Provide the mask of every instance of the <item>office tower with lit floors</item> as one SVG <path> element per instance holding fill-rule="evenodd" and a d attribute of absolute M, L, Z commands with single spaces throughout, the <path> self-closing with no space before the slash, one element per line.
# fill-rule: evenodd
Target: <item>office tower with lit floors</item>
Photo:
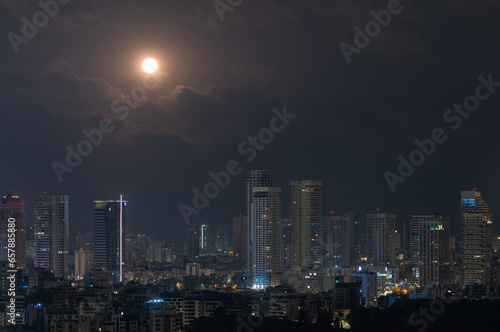
<path fill-rule="evenodd" d="M 215 243 L 214 248 L 216 253 L 227 253 L 229 249 L 229 234 L 228 227 L 224 225 L 217 225 L 215 228 L 215 239 L 214 237 Z"/>
<path fill-rule="evenodd" d="M 372 214 L 367 214 L 366 234 L 367 238 L 367 253 L 368 263 L 378 267 L 385 266 L 395 266 L 396 262 L 396 245 L 395 241 L 396 225 L 396 215 L 394 214 L 377 212 Z"/>
<path fill-rule="evenodd" d="M 292 221 L 291 230 L 291 268 L 295 271 L 300 271 L 306 269 L 320 269 L 322 266 L 322 258 L 321 254 L 322 248 L 321 240 L 322 232 L 322 194 L 321 190 L 322 182 L 318 181 L 304 180 L 306 181 L 291 181 L 291 217 Z"/>
<path fill-rule="evenodd" d="M 323 268 L 346 267 L 351 267 L 351 256 L 352 248 L 354 245 L 354 234 L 353 230 L 354 226 L 354 214 L 347 214 L 343 216 L 336 216 L 332 215 L 323 218 L 322 226 L 323 230 Z"/>
<path fill-rule="evenodd" d="M 248 225 L 247 240 L 245 244 L 247 251 L 247 272 L 249 276 L 253 275 L 253 270 L 252 254 L 253 246 L 252 242 L 254 226 L 253 222 L 252 207 L 253 199 L 254 195 L 253 192 L 253 188 L 260 187 L 274 187 L 275 179 L 275 170 L 257 169 L 247 171 L 246 186 L 247 210 L 247 227 Z"/>
<path fill-rule="evenodd" d="M 461 216 L 462 230 L 463 252 L 463 282 L 464 286 L 477 284 L 482 285 L 489 284 L 491 277 L 492 233 L 492 217 L 488 205 L 481 196 L 481 192 L 473 191 L 461 191 Z"/>
<path fill-rule="evenodd" d="M 120 196 L 120 200 L 108 200 L 94 201 L 94 267 L 97 268 L 110 271 L 113 280 L 122 282 L 125 270 L 124 272 L 123 262 L 125 261 L 125 239 L 124 234 L 126 222 L 125 223 L 127 201 L 124 201 Z"/>
<path fill-rule="evenodd" d="M 26 269 L 26 255 L 27 251 L 26 242 L 26 218 L 24 202 L 19 196 L 12 193 L 9 193 L 3 197 L 0 207 L 0 261 L 8 262 L 8 240 L 9 236 L 7 231 L 9 222 L 15 223 L 15 249 L 16 260 L 15 267 L 19 269 Z"/>
<path fill-rule="evenodd" d="M 258 289 L 264 289 L 277 286 L 281 283 L 281 202 L 281 188 L 273 187 L 253 187 L 252 209 L 253 223 L 252 241 L 253 245 L 252 256 L 253 266 L 252 270 L 253 288 Z"/>
<path fill-rule="evenodd" d="M 423 287 L 430 285 L 438 286 L 448 282 L 447 278 L 450 259 L 449 241 L 450 235 L 449 224 L 449 220 L 438 214 L 422 214 L 420 215 L 412 215 L 410 225 L 410 235 L 411 257 L 413 282 Z"/>
<path fill-rule="evenodd" d="M 200 226 L 199 245 L 199 254 L 204 254 L 211 253 L 214 249 L 214 240 L 212 235 L 213 231 L 213 226 L 211 226 L 207 224 L 203 224 Z"/>
<path fill-rule="evenodd" d="M 285 276 L 288 273 L 291 266 L 291 230 L 292 222 L 291 218 L 282 219 L 281 230 L 281 252 L 282 258 L 281 256 L 282 266 L 282 272 Z"/>
<path fill-rule="evenodd" d="M 57 277 L 66 277 L 68 274 L 68 250 L 69 228 L 69 198 L 65 195 L 48 195 L 44 194 L 39 196 L 34 207 L 34 235 L 35 257 L 34 264 L 35 268 L 42 268 L 51 271 Z"/>

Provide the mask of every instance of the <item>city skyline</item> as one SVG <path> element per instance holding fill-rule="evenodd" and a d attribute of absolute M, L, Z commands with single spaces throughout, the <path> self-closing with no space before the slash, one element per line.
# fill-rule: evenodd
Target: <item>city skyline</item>
<path fill-rule="evenodd" d="M 419 214 L 428 214 L 437 213 L 445 215 L 442 211 L 449 210 L 455 211 L 448 215 L 455 215 L 455 218 L 449 217 L 450 223 L 451 235 L 461 238 L 462 230 L 461 213 L 456 202 L 460 195 L 455 198 L 455 205 L 454 209 L 443 209 L 432 210 L 429 208 L 418 208 L 409 209 L 410 212 L 401 214 L 393 213 L 397 215 L 397 229 L 403 231 L 403 220 L 409 221 L 412 215 Z M 377 207 L 371 208 L 364 208 L 357 211 L 338 206 L 334 209 L 330 209 L 331 205 L 322 209 L 322 215 L 327 216 L 332 215 L 339 216 L 336 211 L 342 214 L 350 211 L 355 214 L 357 220 L 364 226 L 366 225 L 365 215 L 367 214 L 387 211 L 390 212 L 396 211 Z M 91 222 L 85 229 L 76 231 L 75 226 L 82 226 L 73 224 L 69 226 L 70 236 L 70 249 L 79 249 L 75 246 L 76 242 L 72 240 L 79 234 L 83 234 L 89 231 L 93 231 L 93 207 L 87 207 L 87 214 L 90 214 Z M 233 218 L 240 215 L 246 217 L 244 213 L 241 213 L 236 216 L 232 216 L 229 220 L 223 220 L 222 224 L 218 218 L 216 222 L 207 221 L 200 223 L 214 226 L 224 224 L 232 229 Z M 25 209 L 27 226 L 34 226 L 34 213 L 29 209 Z M 168 236 L 170 232 L 164 232 L 165 236 L 159 236 L 159 238 L 166 238 L 172 241 L 178 245 L 183 245 L 185 241 L 179 241 L 179 237 L 174 236 L 170 237 Z M 493 234 L 500 233 L 500 223 L 492 222 L 492 229 Z M 292 211 L 286 203 L 283 208 L 283 218 L 291 217 L 291 215 L 286 213 Z M 283 192 L 284 200 L 289 199 L 291 191 L 285 184 Z M 137 230 L 129 230 L 127 234 L 136 234 L 149 233 L 135 229 Z M 492 204 L 489 209 L 495 212 L 495 206 L 500 206 L 500 204 Z M 185 223 L 183 225 L 181 233 L 185 233 Z M 82 201 L 78 200 L 71 205 L 77 205 Z M 34 204 L 40 195 L 39 193 L 32 204 Z M 44 192 L 43 195 L 51 195 L 50 193 Z M 142 209 L 138 208 L 132 210 L 139 211 Z M 459 193 L 463 191 L 464 188 L 460 188 Z M 75 212 L 71 208 L 70 214 Z M 493 220 L 495 220 L 495 216 L 492 212 Z M 327 191 L 329 187 L 323 186 Z M 474 191 L 479 188 L 473 188 Z M 61 195 L 65 197 L 70 195 Z M 358 211 L 367 211 L 364 213 Z M 153 234 L 158 232 L 149 232 Z M 94 202 L 95 198 L 90 201 Z"/>
<path fill-rule="evenodd" d="M 499 0 L 374 1 L 124 0 L 5 0 L 0 2 L 0 243 L 0 331 L 11 331 L 24 324 L 23 331 L 162 331 L 177 332 L 262 330 L 379 331 L 473 329 L 500 331 L 500 323 L 490 319 L 500 303 L 500 79 L 499 63 L 500 7 Z"/>

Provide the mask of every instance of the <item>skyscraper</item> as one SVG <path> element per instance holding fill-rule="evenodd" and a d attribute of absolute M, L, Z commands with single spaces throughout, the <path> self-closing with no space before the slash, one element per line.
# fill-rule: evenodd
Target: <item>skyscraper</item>
<path fill-rule="evenodd" d="M 211 253 L 214 249 L 215 242 L 213 234 L 213 227 L 207 224 L 202 224 L 200 227 L 200 236 L 199 234 L 200 241 L 199 248 L 200 254 L 203 253 Z"/>
<path fill-rule="evenodd" d="M 388 213 L 380 213 L 378 212 L 373 214 L 367 214 L 367 236 L 367 254 L 368 262 L 376 266 L 395 266 L 395 249 L 396 215 Z"/>
<path fill-rule="evenodd" d="M 308 268 L 312 268 L 316 269 L 321 268 L 321 247 L 322 195 L 321 189 L 322 183 L 321 181 L 304 180 L 306 181 L 291 181 L 291 216 L 292 220 L 291 235 L 291 264 L 293 270 L 298 271 Z"/>
<path fill-rule="evenodd" d="M 125 261 L 124 253 L 126 252 L 125 247 L 125 239 L 124 237 L 126 209 L 127 201 L 119 200 L 108 200 L 104 201 L 94 201 L 94 257 L 94 267 L 109 270 L 113 278 L 122 282 L 123 276 L 123 261 Z"/>
<path fill-rule="evenodd" d="M 200 254 L 200 226 L 192 223 L 191 223 L 187 225 L 187 249 L 186 247 L 187 253 L 187 259 L 191 261 L 192 262 L 196 260 L 199 256 Z"/>
<path fill-rule="evenodd" d="M 253 275 L 253 270 L 252 254 L 253 246 L 252 242 L 254 226 L 253 225 L 252 209 L 253 197 L 253 188 L 258 187 L 274 187 L 275 177 L 275 170 L 258 169 L 253 170 L 249 170 L 247 173 L 246 184 L 247 206 L 247 220 L 248 224 L 247 241 L 245 245 L 247 249 L 247 267 L 248 271 L 247 271 L 250 276 Z"/>
<path fill-rule="evenodd" d="M 410 226 L 411 257 L 413 281 L 424 287 L 431 284 L 438 285 L 447 282 L 447 271 L 449 267 L 449 220 L 437 214 L 427 214 L 425 215 L 412 215 Z"/>
<path fill-rule="evenodd" d="M 345 267 L 351 267 L 351 254 L 354 243 L 354 215 L 350 213 L 343 216 L 333 216 L 323 217 L 323 266 L 324 268 Z"/>
<path fill-rule="evenodd" d="M 34 266 L 37 268 L 42 268 L 52 271 L 56 277 L 66 277 L 68 274 L 68 250 L 69 228 L 69 199 L 67 195 L 44 195 L 39 196 L 34 207 L 34 235 L 35 255 Z"/>
<path fill-rule="evenodd" d="M 233 217 L 233 250 L 234 254 L 238 257 L 238 259 L 244 262 L 247 258 L 247 247 L 246 249 L 248 226 L 247 217 L 245 216 Z"/>
<path fill-rule="evenodd" d="M 77 279 L 83 279 L 85 275 L 85 273 L 91 271 L 91 268 L 94 263 L 93 260 L 93 251 L 90 249 L 83 248 L 79 248 L 79 249 L 75 251 L 75 275 Z"/>
<path fill-rule="evenodd" d="M 24 203 L 19 196 L 12 193 L 9 193 L 3 197 L 0 207 L 0 261 L 8 261 L 8 232 L 7 232 L 9 221 L 14 220 L 16 232 L 15 233 L 15 248 L 14 248 L 16 256 L 16 268 L 20 268 L 25 269 L 26 267 L 26 218 L 24 206 Z"/>
<path fill-rule="evenodd" d="M 215 228 L 215 247 L 214 245 L 215 252 L 219 252 L 227 253 L 229 249 L 229 240 L 228 227 L 224 225 L 217 225 Z"/>
<path fill-rule="evenodd" d="M 253 234 L 252 240 L 253 246 L 252 254 L 253 268 L 253 287 L 257 289 L 264 289 L 268 287 L 278 286 L 281 282 L 281 188 L 277 187 L 254 187 L 252 200 Z"/>
<path fill-rule="evenodd" d="M 464 285 L 468 285 L 479 284 L 484 285 L 490 283 L 491 273 L 492 230 L 492 216 L 489 212 L 489 206 L 482 198 L 480 192 L 474 191 L 461 191 L 461 215 L 462 229 L 463 251 L 463 262 L 464 266 L 463 273 L 463 279 Z"/>
<path fill-rule="evenodd" d="M 291 230 L 292 222 L 291 218 L 282 219 L 281 230 L 281 251 L 282 259 L 281 257 L 282 263 L 282 273 L 288 273 L 291 266 Z"/>

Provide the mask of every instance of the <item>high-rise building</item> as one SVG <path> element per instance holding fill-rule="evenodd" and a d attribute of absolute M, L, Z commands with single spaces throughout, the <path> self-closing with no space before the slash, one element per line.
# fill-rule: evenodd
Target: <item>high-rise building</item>
<path fill-rule="evenodd" d="M 187 249 L 186 247 L 187 255 L 187 259 L 191 261 L 195 261 L 200 255 L 200 226 L 192 223 L 191 223 L 187 225 Z"/>
<path fill-rule="evenodd" d="M 354 244 L 354 215 L 350 213 L 343 216 L 328 216 L 323 218 L 323 268 L 347 267 L 351 267 L 351 255 Z"/>
<path fill-rule="evenodd" d="M 153 242 L 147 247 L 146 254 L 146 260 L 148 263 L 157 262 L 162 262 L 162 246 L 161 242 Z"/>
<path fill-rule="evenodd" d="M 227 253 L 229 249 L 229 236 L 228 227 L 224 225 L 217 225 L 215 229 L 215 247 L 214 245 L 215 252 L 220 253 Z"/>
<path fill-rule="evenodd" d="M 246 261 L 247 257 L 247 247 L 246 249 L 248 226 L 247 217 L 245 216 L 233 217 L 233 251 L 237 258 L 242 261 Z"/>
<path fill-rule="evenodd" d="M 15 224 L 15 237 L 10 238 L 16 238 L 14 242 L 15 246 L 10 248 L 15 250 L 16 260 L 15 267 L 19 269 L 26 269 L 26 255 L 27 251 L 26 242 L 26 217 L 24 203 L 19 196 L 12 193 L 9 193 L 3 197 L 0 207 L 0 261 L 8 261 L 8 246 L 9 242 L 8 227 L 9 224 Z"/>
<path fill-rule="evenodd" d="M 79 249 L 75 251 L 75 274 L 76 278 L 80 279 L 84 279 L 85 273 L 91 271 L 94 262 L 93 261 L 93 250 L 84 248 L 79 248 Z"/>
<path fill-rule="evenodd" d="M 246 185 L 247 205 L 247 219 L 248 225 L 247 240 L 245 244 L 247 251 L 247 271 L 249 275 L 253 275 L 253 268 L 252 255 L 253 245 L 251 241 L 253 237 L 253 232 L 254 228 L 253 223 L 252 209 L 253 197 L 253 188 L 258 187 L 274 187 L 275 179 L 275 170 L 257 169 L 247 171 Z"/>
<path fill-rule="evenodd" d="M 377 289 L 378 291 L 377 273 L 366 270 L 362 270 L 352 274 L 352 276 L 360 278 L 359 282 L 361 287 L 360 286 L 361 305 L 365 307 L 376 307 L 378 303 L 378 294 Z"/>
<path fill-rule="evenodd" d="M 292 222 L 291 218 L 282 219 L 281 230 L 281 244 L 282 250 L 281 248 L 282 259 L 281 257 L 282 263 L 282 272 L 284 273 L 289 272 L 291 265 L 291 230 Z"/>
<path fill-rule="evenodd" d="M 94 201 L 94 267 L 110 271 L 113 279 L 119 281 L 123 281 L 123 262 L 125 261 L 126 245 L 124 233 L 126 222 L 125 223 L 127 201 L 119 200 Z"/>
<path fill-rule="evenodd" d="M 489 283 L 491 278 L 491 263 L 492 241 L 492 215 L 490 214 L 488 205 L 481 196 L 480 192 L 474 191 L 461 191 L 461 214 L 462 230 L 463 252 L 463 281 L 464 285 L 470 285 L 477 284 L 484 285 Z"/>
<path fill-rule="evenodd" d="M 410 234 L 411 256 L 413 281 L 423 287 L 430 285 L 438 285 L 448 282 L 447 278 L 449 265 L 449 238 L 450 234 L 449 225 L 449 220 L 437 214 L 426 214 L 424 215 L 412 215 L 410 226 Z"/>
<path fill-rule="evenodd" d="M 367 238 L 367 254 L 368 262 L 376 266 L 396 266 L 395 253 L 396 246 L 395 244 L 396 222 L 396 215 L 388 213 L 380 213 L 378 212 L 373 214 L 367 214 L 367 230 L 366 234 Z"/>
<path fill-rule="evenodd" d="M 30 267 L 34 266 L 35 253 L 34 232 L 34 225 L 27 225 L 26 232 L 26 266 Z"/>
<path fill-rule="evenodd" d="M 292 220 L 291 233 L 291 263 L 293 271 L 298 271 L 310 268 L 317 269 L 321 268 L 321 249 L 321 242 L 322 202 L 321 181 L 304 180 L 306 181 L 291 181 L 291 216 Z"/>
<path fill-rule="evenodd" d="M 281 188 L 277 187 L 253 187 L 252 207 L 253 225 L 252 239 L 253 247 L 252 254 L 253 270 L 253 288 L 260 289 L 264 289 L 277 286 L 281 283 Z"/>
<path fill-rule="evenodd" d="M 363 251 L 362 249 L 364 236 L 366 233 L 366 228 L 361 223 L 360 219 L 356 218 L 354 213 L 352 211 L 348 213 L 352 216 L 352 224 L 351 224 L 353 243 L 351 246 L 351 264 L 359 264 L 361 260 L 362 255 Z"/>
<path fill-rule="evenodd" d="M 34 207 L 34 234 L 35 256 L 34 264 L 35 268 L 41 268 L 49 270 L 57 277 L 66 277 L 68 274 L 68 251 L 69 229 L 69 197 L 66 195 L 48 195 L 44 194 L 39 196 Z"/>
<path fill-rule="evenodd" d="M 215 245 L 215 232 L 213 228 L 213 226 L 206 224 L 202 224 L 200 227 L 200 231 L 199 240 L 200 238 L 199 250 L 200 254 L 204 254 L 211 253 L 214 251 Z"/>

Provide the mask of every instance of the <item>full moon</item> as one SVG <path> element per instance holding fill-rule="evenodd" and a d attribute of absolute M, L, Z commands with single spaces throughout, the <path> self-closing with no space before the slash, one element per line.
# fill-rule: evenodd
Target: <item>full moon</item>
<path fill-rule="evenodd" d="M 156 60 L 152 58 L 148 58 L 143 61 L 142 66 L 143 70 L 147 73 L 154 73 L 158 68 L 158 64 Z"/>

